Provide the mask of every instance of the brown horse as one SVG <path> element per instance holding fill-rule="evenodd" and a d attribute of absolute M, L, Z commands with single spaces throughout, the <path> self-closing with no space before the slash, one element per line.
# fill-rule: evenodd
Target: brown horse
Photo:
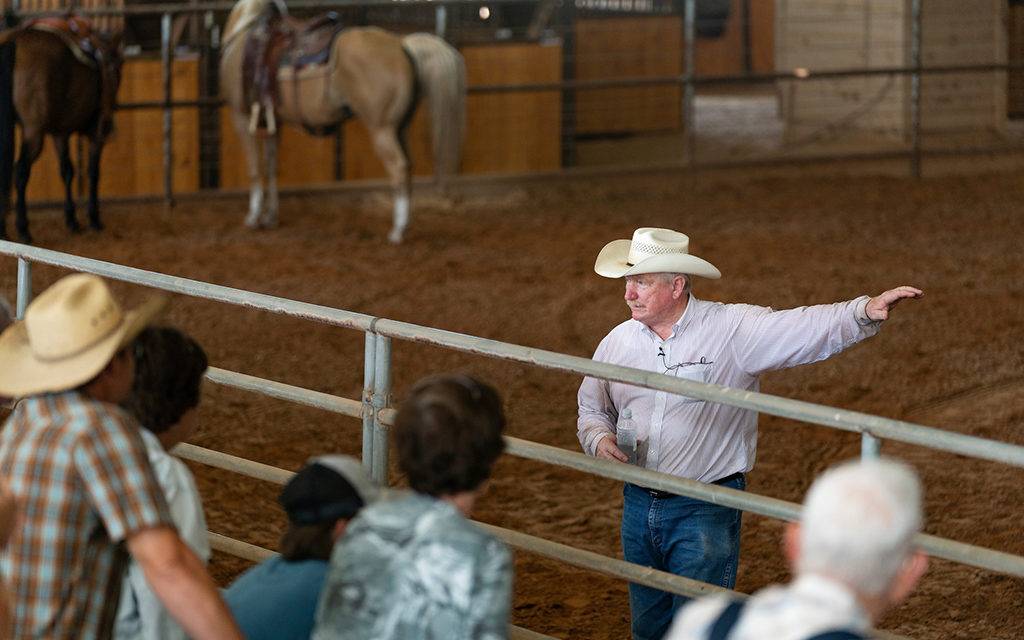
<path fill-rule="evenodd" d="M 464 61 L 458 51 L 436 35 L 421 33 L 399 36 L 374 27 L 353 27 L 340 30 L 330 27 L 327 38 L 316 37 L 314 25 L 299 23 L 287 17 L 283 4 L 269 0 L 241 0 L 234 6 L 225 26 L 220 66 L 221 94 L 230 106 L 236 131 L 245 151 L 250 181 L 250 202 L 246 224 L 252 228 L 268 228 L 277 225 L 278 191 L 276 179 L 279 121 L 315 132 L 331 131 L 354 114 L 368 130 L 375 152 L 388 172 L 394 195 L 394 218 L 389 240 L 400 243 L 408 223 L 413 173 L 404 135 L 422 92 L 430 106 L 436 179 L 443 189 L 445 175 L 456 170 L 464 132 L 466 82 Z M 264 147 L 264 177 L 258 152 L 260 137 Z M 308 54 L 321 46 L 325 49 L 322 60 Z M 314 22 L 322 26 L 327 20 L 322 18 Z M 264 178 L 268 189 L 264 199 Z"/>
<path fill-rule="evenodd" d="M 13 168 L 16 191 L 16 228 L 21 242 L 31 243 L 26 211 L 25 193 L 32 165 L 41 153 L 45 136 L 49 133 L 55 145 L 65 190 L 64 214 L 67 227 L 74 232 L 79 232 L 72 189 L 74 170 L 67 141 L 74 132 L 89 139 L 88 196 L 89 227 L 95 230 L 101 230 L 97 191 L 101 150 L 113 126 L 113 115 L 121 73 L 120 33 L 105 34 L 92 30 L 83 18 L 67 14 L 62 16 L 36 18 L 0 32 L 0 238 L 6 238 L 6 215 L 10 205 L 10 192 Z M 16 121 L 21 124 L 21 146 L 16 166 L 14 162 L 14 130 Z"/>

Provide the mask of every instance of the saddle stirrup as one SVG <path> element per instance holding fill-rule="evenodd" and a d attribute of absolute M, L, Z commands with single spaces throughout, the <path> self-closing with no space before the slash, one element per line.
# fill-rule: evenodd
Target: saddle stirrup
<path fill-rule="evenodd" d="M 260 105 L 258 100 L 251 105 L 250 119 L 249 124 L 249 130 L 250 134 L 255 134 L 257 131 L 259 117 Z"/>

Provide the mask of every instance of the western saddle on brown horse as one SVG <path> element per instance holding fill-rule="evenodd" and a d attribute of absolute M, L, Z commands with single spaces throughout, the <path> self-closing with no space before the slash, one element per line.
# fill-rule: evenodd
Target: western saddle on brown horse
<path fill-rule="evenodd" d="M 99 34 L 94 31 L 87 20 L 69 12 L 58 16 L 41 16 L 30 18 L 20 25 L 20 29 L 25 30 L 33 29 L 47 32 L 58 36 L 67 46 L 76 59 L 88 67 L 96 70 L 101 80 L 101 111 L 98 123 L 111 122 L 116 108 L 116 96 L 119 79 L 115 74 L 120 74 L 120 59 Z"/>
<path fill-rule="evenodd" d="M 294 18 L 280 10 L 275 3 L 270 3 L 246 41 L 243 56 L 243 90 L 247 100 L 252 106 L 250 129 L 254 131 L 258 128 L 273 134 L 277 128 L 274 110 L 281 98 L 277 78 L 277 70 L 283 66 L 291 66 L 296 71 L 304 67 L 327 63 L 332 42 L 342 28 L 339 17 L 333 12 L 305 21 Z M 308 132 L 322 135 L 327 132 L 303 125 Z M 293 77 L 298 80 L 297 72 Z"/>

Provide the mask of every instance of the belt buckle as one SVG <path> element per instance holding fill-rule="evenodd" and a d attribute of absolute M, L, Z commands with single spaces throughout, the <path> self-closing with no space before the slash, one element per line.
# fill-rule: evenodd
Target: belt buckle
<path fill-rule="evenodd" d="M 644 491 L 648 493 L 652 497 L 658 499 L 666 499 L 676 497 L 676 494 L 656 489 L 643 487 Z"/>

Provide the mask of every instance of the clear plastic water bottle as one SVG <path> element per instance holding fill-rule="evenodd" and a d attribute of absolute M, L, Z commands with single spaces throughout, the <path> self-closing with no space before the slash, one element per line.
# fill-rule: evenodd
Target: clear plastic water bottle
<path fill-rule="evenodd" d="M 628 457 L 627 464 L 636 464 L 636 441 L 637 435 L 636 424 L 632 417 L 631 409 L 625 408 L 620 411 L 619 419 L 616 426 L 616 438 L 618 448 L 624 452 Z"/>

